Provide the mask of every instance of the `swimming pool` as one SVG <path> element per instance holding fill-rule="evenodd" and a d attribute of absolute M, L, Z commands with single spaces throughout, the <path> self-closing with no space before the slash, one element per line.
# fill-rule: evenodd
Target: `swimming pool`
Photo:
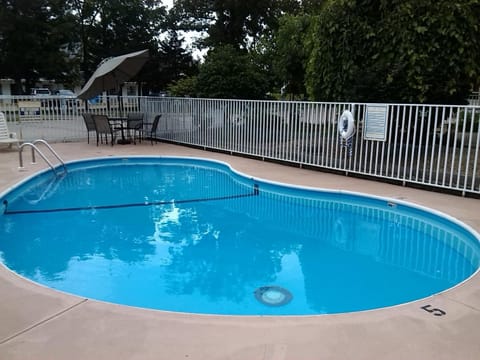
<path fill-rule="evenodd" d="M 166 310 L 218 314 L 267 314 L 290 315 L 333 313 L 364 310 L 399 304 L 428 296 L 451 287 L 472 275 L 479 266 L 479 248 L 476 234 L 453 220 L 401 202 L 343 192 L 333 192 L 284 186 L 251 178 L 233 171 L 225 164 L 198 159 L 174 158 L 135 158 L 131 157 L 82 161 L 68 164 L 68 175 L 58 178 L 48 171 L 26 181 L 1 196 L 4 213 L 0 217 L 0 250 L 2 263 L 23 276 L 50 287 L 89 298 L 135 306 Z"/>

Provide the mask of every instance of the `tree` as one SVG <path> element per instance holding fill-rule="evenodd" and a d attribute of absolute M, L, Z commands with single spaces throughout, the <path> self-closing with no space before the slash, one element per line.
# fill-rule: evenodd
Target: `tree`
<path fill-rule="evenodd" d="M 162 29 L 166 14 L 165 7 L 158 5 L 158 1 L 152 0 L 132 0 L 128 1 L 116 0 L 109 1 L 99 0 L 69 0 L 71 12 L 76 15 L 76 21 L 80 30 L 79 42 L 82 49 L 82 66 L 85 80 L 93 73 L 100 62 L 105 58 L 143 49 L 150 49 L 150 54 L 154 57 L 158 50 L 157 37 Z M 144 79 L 150 80 L 152 74 L 148 74 Z M 152 67 L 146 66 L 143 74 Z"/>
<path fill-rule="evenodd" d="M 475 81 L 480 75 L 480 28 L 478 24 L 480 17 L 480 1 L 471 0 L 451 1 L 444 0 L 438 1 L 429 0 L 417 1 L 397 1 L 384 3 L 382 11 L 386 14 L 396 12 L 388 17 L 384 27 L 396 31 L 403 29 L 401 37 L 394 37 L 393 41 L 384 37 L 380 43 L 382 52 L 378 51 L 379 57 L 387 59 L 392 68 L 386 70 L 386 81 L 388 86 L 398 90 L 402 99 L 406 101 L 414 101 L 434 103 L 464 103 Z"/>
<path fill-rule="evenodd" d="M 13 78 L 18 87 L 25 79 L 26 89 L 17 88 L 15 92 L 22 92 L 35 85 L 38 79 L 43 78 L 73 86 L 84 82 L 94 71 L 100 62 L 105 58 L 147 48 L 153 56 L 158 51 L 158 36 L 162 28 L 166 12 L 164 6 L 159 6 L 157 0 L 115 0 L 111 1 L 99 0 L 30 0 L 0 0 L 0 76 Z M 144 78 L 147 83 L 153 78 L 152 73 L 147 73 L 151 67 L 147 66 L 138 79 Z M 158 67 L 153 70 L 158 72 Z"/>
<path fill-rule="evenodd" d="M 302 10 L 304 14 L 308 14 L 312 15 L 319 14 L 328 2 L 328 0 L 302 0 L 300 1 L 301 5 L 301 10 Z"/>
<path fill-rule="evenodd" d="M 480 77 L 480 28 L 477 23 L 480 16 L 480 2 L 476 0 L 447 1 L 419 0 L 363 0 L 357 1 L 339 0 L 328 2 L 319 16 L 314 18 L 308 42 L 312 45 L 306 72 L 306 83 L 309 95 L 313 99 L 340 101 L 362 101 L 456 103 L 464 101 L 474 82 Z"/>
<path fill-rule="evenodd" d="M 187 51 L 183 45 L 183 38 L 179 37 L 177 31 L 173 30 L 169 30 L 168 35 L 164 40 L 160 42 L 158 58 L 158 72 L 156 78 L 158 90 L 166 89 L 168 85 L 182 78 L 191 76 L 197 74 L 198 66 L 191 53 Z"/>
<path fill-rule="evenodd" d="M 299 3 L 295 0 L 176 0 L 174 10 L 179 22 L 179 26 L 184 30 L 205 31 L 208 35 L 203 46 L 213 47 L 226 44 L 241 48 L 247 49 L 259 39 L 261 35 L 276 28 L 278 24 L 278 19 L 282 13 L 299 9 Z"/>
<path fill-rule="evenodd" d="M 0 77 L 14 78 L 16 87 L 14 93 L 26 93 L 40 79 L 54 79 L 61 82 L 74 82 L 76 68 L 74 59 L 70 56 L 74 45 L 71 40 L 74 29 L 62 1 L 44 0 L 18 1 L 0 0 L 0 51 L 2 55 L 0 59 Z M 25 88 L 21 87 L 23 78 L 25 82 Z"/>
<path fill-rule="evenodd" d="M 340 1 L 329 2 L 319 16 L 312 18 L 312 25 L 307 40 L 311 45 L 311 49 L 306 70 L 306 85 L 310 98 L 325 101 L 335 101 L 360 100 L 354 98 L 355 94 L 351 94 L 352 84 L 361 73 L 360 69 L 365 70 L 365 63 L 368 59 L 367 50 L 372 47 L 370 34 L 374 34 L 373 25 L 360 12 L 368 10 L 351 1 L 339 0 Z"/>
<path fill-rule="evenodd" d="M 268 90 L 268 82 L 263 71 L 253 62 L 251 57 L 246 50 L 238 49 L 231 45 L 219 46 L 209 52 L 204 62 L 200 67 L 197 82 L 197 95 L 201 97 L 217 98 L 264 99 Z"/>
<path fill-rule="evenodd" d="M 274 41 L 275 47 L 273 59 L 273 70 L 279 80 L 281 85 L 286 87 L 285 92 L 294 95 L 305 94 L 305 72 L 307 57 L 306 44 L 305 37 L 309 28 L 310 16 L 302 15 L 295 16 L 291 15 L 285 15 L 280 20 L 279 30 L 275 33 Z"/>
<path fill-rule="evenodd" d="M 98 64 L 98 57 L 94 53 L 94 47 L 96 35 L 95 26 L 97 22 L 100 11 L 100 2 L 93 0 L 67 0 L 66 2 L 71 14 L 74 18 L 74 22 L 78 30 L 74 35 L 74 39 L 78 45 L 78 55 L 80 63 L 80 67 L 83 78 L 80 82 L 86 80 L 86 76 L 94 71 Z"/>

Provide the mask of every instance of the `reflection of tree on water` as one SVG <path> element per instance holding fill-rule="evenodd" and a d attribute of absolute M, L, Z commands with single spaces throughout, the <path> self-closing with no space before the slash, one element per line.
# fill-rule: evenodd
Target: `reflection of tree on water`
<path fill-rule="evenodd" d="M 261 283 L 271 283 L 280 269 L 283 254 L 290 251 L 289 243 L 270 241 L 281 236 L 273 226 L 264 231 L 259 228 L 257 219 L 245 213 L 243 207 L 245 202 L 257 201 L 254 197 L 248 199 L 223 201 L 214 203 L 183 204 L 177 207 L 158 208 L 157 234 L 162 234 L 158 240 L 171 242 L 170 260 L 165 277 L 168 284 L 168 292 L 176 294 L 191 294 L 198 292 L 207 296 L 211 299 L 226 299 L 237 302 L 251 294 L 254 284 Z M 165 223 L 159 220 L 166 217 L 172 220 Z M 176 212 L 178 216 L 172 219 L 171 212 Z"/>
<path fill-rule="evenodd" d="M 9 210 L 61 210 L 53 213 L 48 212 L 22 215 L 12 215 L 0 217 L 0 226 L 6 229 L 0 248 L 7 264 L 18 272 L 30 277 L 36 274 L 42 274 L 46 278 L 54 279 L 67 269 L 70 259 L 84 260 L 98 254 L 105 259 L 119 259 L 126 262 L 139 261 L 155 249 L 148 241 L 153 231 L 149 208 L 134 208 L 99 210 L 62 211 L 63 208 L 87 208 L 93 206 L 140 204 L 146 201 L 166 201 L 230 195 L 240 192 L 247 192 L 250 188 L 234 180 L 224 166 L 217 170 L 206 167 L 187 165 L 170 160 L 169 166 L 160 165 L 154 166 L 147 160 L 146 164 L 131 164 L 127 161 L 119 160 L 108 166 L 97 166 L 94 161 L 91 168 L 74 169 L 54 185 L 50 186 L 51 175 L 47 175 L 32 179 L 24 188 L 20 188 L 23 193 L 15 193 L 9 195 Z M 118 161 L 128 169 L 120 172 Z"/>
<path fill-rule="evenodd" d="M 0 231 L 8 229 L 2 237 L 0 252 L 2 252 L 5 264 L 19 273 L 31 278 L 38 274 L 47 279 L 54 280 L 63 277 L 62 273 L 68 269 L 68 264 L 72 259 L 85 260 L 97 255 L 109 260 L 116 259 L 129 263 L 141 261 L 155 250 L 148 240 L 148 236 L 153 232 L 153 226 L 148 216 L 148 208 L 137 208 L 134 216 L 125 217 L 125 209 L 115 209 L 107 211 L 91 211 L 56 213 L 48 213 L 21 215 L 4 215 L 0 221 Z"/>

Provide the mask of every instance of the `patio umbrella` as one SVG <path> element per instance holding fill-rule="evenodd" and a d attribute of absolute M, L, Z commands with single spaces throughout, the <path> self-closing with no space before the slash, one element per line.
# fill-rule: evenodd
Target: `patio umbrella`
<path fill-rule="evenodd" d="M 148 50 L 143 50 L 141 51 L 135 52 L 107 59 L 102 62 L 78 94 L 77 97 L 84 100 L 88 100 L 105 91 L 115 89 L 119 89 L 120 85 L 127 81 L 137 74 L 148 59 L 149 55 Z"/>

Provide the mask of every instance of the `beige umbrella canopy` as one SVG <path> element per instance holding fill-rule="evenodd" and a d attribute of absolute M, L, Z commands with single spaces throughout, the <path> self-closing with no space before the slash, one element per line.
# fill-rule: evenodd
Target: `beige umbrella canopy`
<path fill-rule="evenodd" d="M 107 59 L 102 62 L 81 90 L 77 95 L 78 98 L 86 100 L 90 99 L 103 92 L 114 89 L 118 89 L 120 85 L 132 78 L 138 73 L 149 57 L 148 50 L 143 50 L 141 51 L 135 52 Z"/>

